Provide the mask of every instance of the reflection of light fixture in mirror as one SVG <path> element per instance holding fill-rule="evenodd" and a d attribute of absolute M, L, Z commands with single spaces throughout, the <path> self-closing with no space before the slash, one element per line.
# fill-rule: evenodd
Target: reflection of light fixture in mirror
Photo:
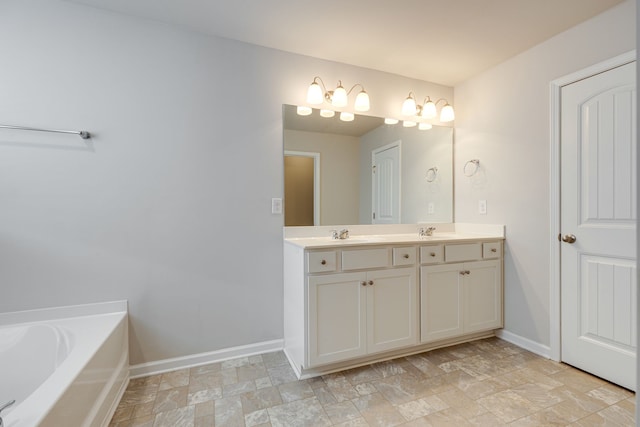
<path fill-rule="evenodd" d="M 417 123 L 413 121 L 409 121 L 405 120 L 404 122 L 403 120 L 403 127 L 415 127 Z"/>
<path fill-rule="evenodd" d="M 398 119 L 392 118 L 385 118 L 384 121 L 385 124 L 390 125 L 394 125 L 398 123 L 399 121 Z"/>
<path fill-rule="evenodd" d="M 325 118 L 329 118 L 334 117 L 335 113 L 335 111 L 326 109 L 321 109 L 320 112 L 320 116 Z"/>
<path fill-rule="evenodd" d="M 361 90 L 356 97 L 354 107 L 356 111 L 364 112 L 370 110 L 370 99 L 362 84 L 358 83 L 353 85 L 348 91 L 343 87 L 339 79 L 337 89 L 330 91 L 326 90 L 326 87 L 322 79 L 317 75 L 310 85 L 307 92 L 307 103 L 314 105 L 319 105 L 326 101 L 335 107 L 340 108 L 348 106 L 348 97 L 355 88 L 359 86 Z"/>
<path fill-rule="evenodd" d="M 339 117 L 341 121 L 349 122 L 354 120 L 354 114 L 349 112 L 341 112 Z"/>
<path fill-rule="evenodd" d="M 296 110 L 298 115 L 303 116 L 307 116 L 311 114 L 312 114 L 312 108 L 311 108 L 307 106 L 297 106 L 297 108 Z"/>
<path fill-rule="evenodd" d="M 401 113 L 406 116 L 419 116 L 426 119 L 434 119 L 437 115 L 437 111 L 436 107 L 438 103 L 443 102 L 445 103 L 440 112 L 440 122 L 449 122 L 454 120 L 455 116 L 453 108 L 446 99 L 441 98 L 436 101 L 432 101 L 429 96 L 426 97 L 422 105 L 416 103 L 414 94 L 411 91 L 403 103 Z"/>
<path fill-rule="evenodd" d="M 419 123 L 418 128 L 420 130 L 428 130 L 432 129 L 433 126 L 431 124 L 427 123 Z"/>

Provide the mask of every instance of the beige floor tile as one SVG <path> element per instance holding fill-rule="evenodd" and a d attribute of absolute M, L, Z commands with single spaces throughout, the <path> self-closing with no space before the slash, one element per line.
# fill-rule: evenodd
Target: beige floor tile
<path fill-rule="evenodd" d="M 497 338 L 491 338 L 388 361 L 306 380 L 298 381 L 282 351 L 246 357 L 131 380 L 111 421 L 110 427 L 217 427 L 336 426 L 343 427 L 394 426 L 417 427 L 440 426 L 567 426 L 634 426 L 635 394 L 564 364 L 550 361 Z"/>

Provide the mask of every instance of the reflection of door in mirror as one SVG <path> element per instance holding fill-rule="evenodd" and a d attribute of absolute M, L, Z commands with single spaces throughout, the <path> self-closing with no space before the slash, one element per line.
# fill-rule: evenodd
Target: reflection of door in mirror
<path fill-rule="evenodd" d="M 285 226 L 308 226 L 319 225 L 319 175 L 320 171 L 319 164 L 320 157 L 319 153 L 307 152 L 303 152 L 285 151 L 284 164 L 284 173 L 285 179 L 284 186 L 285 204 L 289 201 L 295 200 L 295 203 L 291 203 L 285 210 Z"/>
<path fill-rule="evenodd" d="M 372 151 L 372 224 L 396 224 L 400 223 L 400 161 L 401 142 L 397 141 Z"/>

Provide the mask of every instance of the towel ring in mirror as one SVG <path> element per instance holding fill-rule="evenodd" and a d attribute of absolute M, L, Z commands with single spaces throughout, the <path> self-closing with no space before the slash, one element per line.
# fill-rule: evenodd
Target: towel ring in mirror
<path fill-rule="evenodd" d="M 463 174 L 468 177 L 470 177 L 476 174 L 478 170 L 480 161 L 478 160 L 480 159 L 473 159 L 466 162 L 463 168 Z"/>
<path fill-rule="evenodd" d="M 427 182 L 434 182 L 437 176 L 438 168 L 436 167 L 432 167 L 427 170 L 426 175 L 425 177 Z"/>

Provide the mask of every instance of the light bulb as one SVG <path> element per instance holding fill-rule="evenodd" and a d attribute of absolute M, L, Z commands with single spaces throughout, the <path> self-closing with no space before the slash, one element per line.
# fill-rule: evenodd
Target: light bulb
<path fill-rule="evenodd" d="M 402 114 L 407 116 L 411 116 L 416 115 L 417 111 L 417 108 L 415 100 L 412 95 L 411 93 L 410 93 L 403 103 L 402 108 Z"/>
<path fill-rule="evenodd" d="M 332 98 L 332 105 L 335 107 L 346 107 L 348 103 L 347 93 L 339 80 L 338 86 L 333 93 Z"/>
<path fill-rule="evenodd" d="M 311 114 L 312 114 L 312 108 L 307 106 L 297 106 L 297 114 L 301 116 L 307 116 Z"/>
<path fill-rule="evenodd" d="M 390 125 L 394 125 L 398 123 L 399 121 L 398 119 L 392 118 L 385 118 L 384 121 L 385 124 Z"/>
<path fill-rule="evenodd" d="M 420 131 L 421 130 L 428 130 L 432 129 L 432 125 L 428 123 L 419 123 L 418 127 Z"/>
<path fill-rule="evenodd" d="M 322 104 L 324 100 L 324 95 L 322 89 L 318 83 L 314 80 L 311 84 L 308 89 L 307 96 L 307 102 L 313 105 Z"/>
<path fill-rule="evenodd" d="M 363 89 L 357 96 L 356 98 L 354 107 L 356 111 L 360 111 L 364 112 L 369 110 L 370 108 L 370 103 L 369 96 Z"/>
<path fill-rule="evenodd" d="M 452 106 L 447 103 L 441 110 L 440 119 L 441 122 L 450 122 L 454 120 L 455 118 L 454 110 Z"/>
<path fill-rule="evenodd" d="M 325 118 L 329 118 L 334 117 L 335 113 L 333 110 L 323 109 L 321 109 L 320 112 L 320 116 Z"/>
<path fill-rule="evenodd" d="M 347 112 L 341 112 L 340 115 L 340 120 L 342 121 L 349 122 L 354 120 L 355 116 L 353 113 Z"/>
<path fill-rule="evenodd" d="M 427 119 L 432 119 L 436 117 L 437 115 L 436 107 L 435 103 L 428 98 L 428 101 L 424 103 L 422 110 L 422 117 L 426 118 Z"/>
<path fill-rule="evenodd" d="M 409 121 L 405 120 L 404 122 L 403 120 L 403 127 L 415 127 L 417 123 L 413 121 Z"/>

